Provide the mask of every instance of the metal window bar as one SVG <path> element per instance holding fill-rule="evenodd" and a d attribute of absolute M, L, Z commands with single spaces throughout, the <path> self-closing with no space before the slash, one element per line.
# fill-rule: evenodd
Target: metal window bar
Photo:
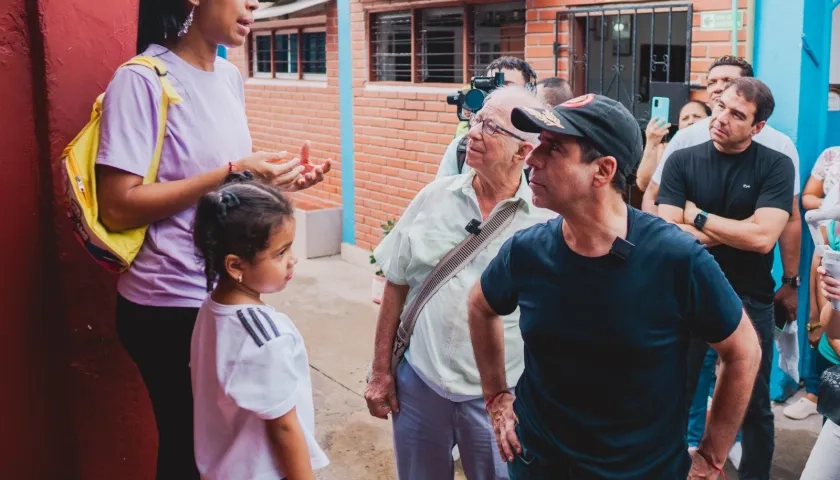
<path fill-rule="evenodd" d="M 419 81 L 426 83 L 463 83 L 463 56 L 466 50 L 463 45 L 464 11 L 460 6 L 451 8 L 433 8 L 420 10 L 420 28 L 418 33 L 416 49 L 418 51 Z"/>
<path fill-rule="evenodd" d="M 636 118 L 643 132 L 650 118 L 650 86 L 655 77 L 660 81 L 683 83 L 690 88 L 691 43 L 693 20 L 693 7 L 692 3 L 661 2 L 655 3 L 574 8 L 564 12 L 558 12 L 555 25 L 555 75 L 559 74 L 560 58 L 565 50 L 567 56 L 568 78 L 575 93 L 597 93 L 611 97 L 623 103 Z M 678 55 L 674 56 L 676 45 L 673 38 L 675 21 L 680 22 L 685 30 L 684 45 L 680 45 L 684 59 L 684 69 L 679 73 Z M 609 51 L 615 60 L 609 64 L 609 72 L 605 71 L 608 36 L 614 42 Z M 561 44 L 562 20 L 567 20 L 568 41 Z M 667 23 L 666 39 L 657 43 L 657 33 L 663 27 L 662 23 Z M 628 181 L 625 199 L 630 202 L 634 180 L 632 176 Z M 623 71 L 628 67 L 632 68 L 628 91 Z M 590 62 L 594 60 L 593 47 L 598 54 L 598 71 L 591 67 Z M 640 44 L 642 33 L 648 33 L 648 45 Z M 649 32 L 639 31 L 644 19 L 649 25 Z M 647 47 L 647 58 L 640 58 Z M 623 33 L 630 26 L 629 36 Z M 600 45 L 593 46 L 592 41 Z"/>
<path fill-rule="evenodd" d="M 568 78 L 576 92 L 591 92 L 609 96 L 623 103 L 637 118 L 641 125 L 646 125 L 650 115 L 648 101 L 650 82 L 657 72 L 663 81 L 690 84 L 691 38 L 693 7 L 691 3 L 652 3 L 629 5 L 613 5 L 598 7 L 574 8 L 566 12 L 558 12 L 555 27 L 555 75 L 559 75 L 559 62 L 565 50 L 568 56 Z M 686 33 L 683 48 L 685 65 L 681 77 L 674 76 L 673 37 L 675 20 L 682 23 Z M 611 52 L 614 61 L 607 65 L 607 44 L 615 34 L 610 25 L 615 28 L 620 25 L 630 25 L 629 38 L 612 38 Z M 567 20 L 568 42 L 560 44 L 561 24 L 563 20 Z M 667 34 L 664 41 L 657 42 L 656 32 L 664 26 L 659 23 L 667 23 Z M 599 66 L 592 69 L 593 47 L 597 48 Z M 648 33 L 649 41 L 647 46 L 639 44 L 639 34 Z M 625 77 L 621 74 L 627 68 L 632 68 L 629 89 Z M 639 69 L 644 61 L 648 62 L 645 78 L 640 78 Z M 649 32 L 642 32 L 638 29 L 642 19 L 649 24 Z M 650 53 L 647 59 L 638 58 L 642 53 L 642 47 L 647 47 Z M 657 47 L 664 45 L 665 51 L 660 54 Z M 623 47 L 622 42 L 627 42 L 629 48 Z"/>
<path fill-rule="evenodd" d="M 314 32 L 312 33 L 302 33 L 302 39 L 301 68 L 304 74 L 326 74 L 326 32 Z"/>
<path fill-rule="evenodd" d="M 469 41 L 472 51 L 472 61 L 468 67 L 468 80 L 475 76 L 484 76 L 488 65 L 496 59 L 502 56 L 512 56 L 525 60 L 525 15 L 526 9 L 524 1 L 475 5 L 467 6 L 472 9 L 473 27 L 470 32 Z"/>
<path fill-rule="evenodd" d="M 371 40 L 373 81 L 399 81 L 410 82 L 412 78 L 411 25 L 411 11 L 406 11 L 371 14 Z"/>
<path fill-rule="evenodd" d="M 297 40 L 298 35 L 294 33 L 288 34 L 278 32 L 275 36 L 275 48 L 274 52 L 275 74 L 292 74 L 297 73 L 298 62 L 297 59 Z"/>
<path fill-rule="evenodd" d="M 259 73 L 264 74 L 266 73 L 271 74 L 271 47 L 272 37 L 269 35 L 256 35 L 254 40 L 255 48 L 255 73 Z"/>

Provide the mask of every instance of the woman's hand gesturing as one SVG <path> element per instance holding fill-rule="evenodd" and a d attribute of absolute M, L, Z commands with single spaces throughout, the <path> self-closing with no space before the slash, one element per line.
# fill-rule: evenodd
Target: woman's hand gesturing
<path fill-rule="evenodd" d="M 300 156 L 289 161 L 284 161 L 287 155 L 285 151 L 273 153 L 265 152 L 258 152 L 235 163 L 238 170 L 247 170 L 253 173 L 255 177 L 273 184 L 285 191 L 296 191 L 308 188 L 322 181 L 331 168 L 331 159 L 327 159 L 322 165 L 311 164 L 309 154 L 310 142 L 306 141 L 301 149 Z"/>

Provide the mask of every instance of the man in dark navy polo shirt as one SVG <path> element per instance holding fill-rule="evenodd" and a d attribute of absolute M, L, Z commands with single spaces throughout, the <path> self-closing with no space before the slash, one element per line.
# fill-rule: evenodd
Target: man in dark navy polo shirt
<path fill-rule="evenodd" d="M 469 324 L 483 390 L 502 456 L 507 459 L 510 479 L 578 479 L 660 480 L 717 478 L 743 417 L 761 355 L 756 332 L 745 315 L 739 299 L 711 255 L 695 238 L 661 219 L 626 206 L 620 193 L 642 155 L 641 133 L 633 116 L 619 102 L 591 93 L 547 110 L 519 108 L 512 112 L 513 125 L 524 131 L 540 132 L 540 143 L 527 160 L 534 204 L 558 212 L 558 218 L 519 232 L 507 241 L 471 293 L 469 304 Z M 697 450 L 689 452 L 686 441 L 686 414 L 683 400 L 689 335 L 700 337 L 719 353 L 723 365 L 707 428 Z M 525 369 L 513 396 L 506 390 L 502 323 L 499 317 L 518 309 L 525 348 Z"/>

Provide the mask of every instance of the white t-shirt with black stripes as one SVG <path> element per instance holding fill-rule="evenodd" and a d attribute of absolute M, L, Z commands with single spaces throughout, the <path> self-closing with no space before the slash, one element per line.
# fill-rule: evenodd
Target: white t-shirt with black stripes
<path fill-rule="evenodd" d="M 306 439 L 313 469 L 323 468 L 330 462 L 314 437 L 314 407 L 308 357 L 301 335 L 289 317 L 265 305 L 220 305 L 208 297 L 200 308 L 192 337 L 190 362 L 194 402 L 195 440 L 196 461 L 203 480 L 279 480 L 285 477 L 275 461 L 265 429 L 265 421 L 278 418 L 295 408 Z"/>

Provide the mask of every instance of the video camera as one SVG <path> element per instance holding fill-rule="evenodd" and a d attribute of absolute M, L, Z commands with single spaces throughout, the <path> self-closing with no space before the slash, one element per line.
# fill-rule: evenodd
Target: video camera
<path fill-rule="evenodd" d="M 459 91 L 447 96 L 447 104 L 457 106 L 457 115 L 460 121 L 468 121 L 469 117 L 465 116 L 463 112 L 465 109 L 472 114 L 476 113 L 482 108 L 484 100 L 492 91 L 499 87 L 504 85 L 504 72 L 497 72 L 493 77 L 473 77 L 470 84 L 470 90 L 466 91 Z"/>

